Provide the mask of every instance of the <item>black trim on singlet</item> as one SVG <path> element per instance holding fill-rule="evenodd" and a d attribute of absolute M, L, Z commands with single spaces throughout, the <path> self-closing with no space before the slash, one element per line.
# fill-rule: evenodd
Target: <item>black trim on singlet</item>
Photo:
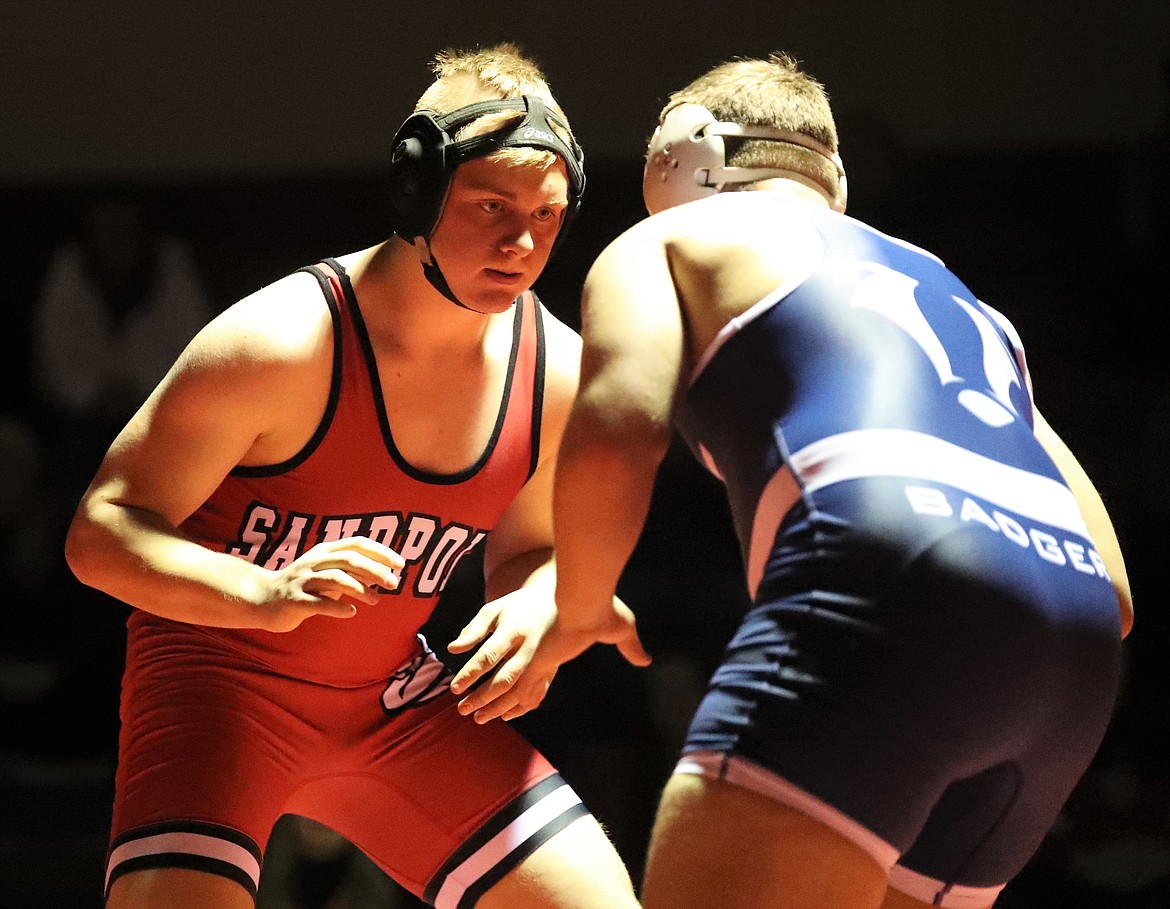
<path fill-rule="evenodd" d="M 408 461 L 395 444 L 383 398 L 381 380 L 369 335 L 348 275 L 342 270 L 340 274 L 361 350 L 366 363 L 368 379 L 371 383 L 376 410 L 385 447 L 399 469 L 414 480 L 435 485 L 455 485 L 472 479 L 487 463 L 495 449 L 503 429 L 511 398 L 511 393 L 523 335 L 523 310 L 527 296 L 536 305 L 530 293 L 521 294 L 514 302 L 513 338 L 502 397 L 493 431 L 482 453 L 472 465 L 460 471 L 449 474 L 434 473 L 417 468 Z"/>
<path fill-rule="evenodd" d="M 227 878 L 243 886 L 254 899 L 257 894 L 257 887 L 249 875 L 232 863 L 201 856 L 182 853 L 165 853 L 138 857 L 124 861 L 112 870 L 105 895 L 108 899 L 109 890 L 117 879 L 127 874 L 143 870 L 172 868 L 194 870 Z"/>
<path fill-rule="evenodd" d="M 536 335 L 534 377 L 532 395 L 532 423 L 530 453 L 529 480 L 533 475 L 538 467 L 541 445 L 541 434 L 545 384 L 546 356 L 546 344 L 542 303 L 533 291 L 531 297 L 534 307 L 534 320 Z"/>
<path fill-rule="evenodd" d="M 236 881 L 255 898 L 257 891 L 257 885 L 250 875 L 233 863 L 200 855 L 178 852 L 164 852 L 145 855 L 125 860 L 109 870 L 109 878 L 104 894 L 108 898 L 110 888 L 117 879 L 129 873 L 147 869 L 180 868 L 207 872 Z M 109 846 L 107 864 L 114 851 L 123 844 L 169 833 L 199 834 L 221 840 L 243 848 L 253 856 L 260 868 L 263 863 L 263 853 L 258 844 L 248 836 L 232 828 L 202 821 L 177 821 L 158 823 L 136 828 L 117 837 Z"/>
<path fill-rule="evenodd" d="M 296 273 L 306 272 L 314 276 L 321 288 L 330 312 L 333 329 L 333 359 L 328 401 L 323 415 L 313 435 L 303 448 L 289 459 L 274 465 L 238 466 L 230 470 L 230 475 L 242 477 L 265 477 L 281 474 L 297 467 L 310 457 L 323 440 L 334 418 L 340 396 L 343 370 L 341 313 L 328 278 L 317 265 L 298 268 Z M 326 259 L 325 263 L 329 265 L 345 280 L 345 272 L 332 260 Z"/>
<path fill-rule="evenodd" d="M 566 785 L 565 780 L 558 774 L 554 773 L 517 797 L 493 816 L 454 852 L 429 881 L 424 891 L 423 899 L 432 905 L 449 875 L 489 842 L 522 814 L 550 794 Z M 575 802 L 534 832 L 530 837 L 515 847 L 471 884 L 467 888 L 457 905 L 461 909 L 472 909 L 481 895 L 538 848 L 574 821 L 589 813 L 582 802 Z"/>
<path fill-rule="evenodd" d="M 528 302 L 533 306 L 536 344 L 532 398 L 532 430 L 528 479 L 535 472 L 539 459 L 545 373 L 545 338 L 542 307 L 534 292 L 528 291 L 516 298 L 513 337 L 501 403 L 493 431 L 482 453 L 473 464 L 461 471 L 450 474 L 433 473 L 419 469 L 406 460 L 394 442 L 381 391 L 381 382 L 367 328 L 348 274 L 340 263 L 330 257 L 321 261 L 337 273 L 354 326 L 359 346 L 365 360 L 380 428 L 387 451 L 402 472 L 415 480 L 436 485 L 453 485 L 467 481 L 476 475 L 490 459 L 502 433 L 508 410 L 523 334 L 523 308 Z M 230 471 L 230 475 L 249 478 L 275 476 L 299 466 L 313 454 L 329 430 L 337 411 L 344 368 L 341 301 L 335 296 L 331 282 L 318 264 L 296 269 L 316 277 L 328 307 L 333 327 L 333 359 L 330 391 L 325 411 L 312 437 L 300 451 L 285 461 L 273 465 L 237 466 Z"/>

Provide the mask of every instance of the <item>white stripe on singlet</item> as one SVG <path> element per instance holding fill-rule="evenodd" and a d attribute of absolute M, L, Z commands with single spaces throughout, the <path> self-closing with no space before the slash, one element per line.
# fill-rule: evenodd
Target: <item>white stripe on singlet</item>
<path fill-rule="evenodd" d="M 874 477 L 894 477 L 945 484 L 990 502 L 1018 515 L 1038 521 L 1090 540 L 1089 532 L 1072 492 L 1056 480 L 1004 464 L 916 430 L 872 429 L 846 432 L 814 442 L 792 455 L 788 463 L 767 482 L 754 515 L 749 548 L 748 587 L 754 597 L 780 524 L 791 507 L 805 494 L 847 480 Z"/>
<path fill-rule="evenodd" d="M 720 779 L 749 790 L 808 815 L 854 843 L 872 857 L 887 872 L 899 858 L 896 848 L 856 821 L 780 776 L 739 755 L 714 751 L 698 751 L 684 754 L 673 769 L 675 774 L 696 775 L 711 779 Z"/>
<path fill-rule="evenodd" d="M 738 755 L 712 751 L 698 751 L 682 755 L 673 772 L 723 780 L 755 792 L 807 815 L 850 840 L 872 857 L 887 873 L 890 886 L 920 902 L 952 909 L 982 909 L 991 905 L 1005 885 L 982 887 L 951 884 L 913 872 L 897 864 L 900 857 L 895 847 L 856 821 L 776 774 Z"/>
<path fill-rule="evenodd" d="M 249 850 L 221 838 L 197 833 L 179 832 L 169 832 L 135 839 L 122 844 L 112 850 L 107 864 L 106 885 L 108 890 L 111 875 L 115 868 L 124 862 L 144 856 L 167 854 L 187 854 L 220 861 L 237 867 L 252 879 L 254 885 L 258 887 L 260 875 L 260 865 Z"/>
<path fill-rule="evenodd" d="M 455 868 L 447 875 L 434 900 L 435 909 L 456 909 L 468 888 L 479 881 L 481 877 L 542 828 L 582 800 L 567 784 L 559 787 L 526 810 Z"/>
<path fill-rule="evenodd" d="M 985 909 L 993 904 L 995 900 L 1006 884 L 988 887 L 979 887 L 951 884 L 919 874 L 901 866 L 895 866 L 889 873 L 888 879 L 890 887 L 923 903 L 948 909 Z"/>

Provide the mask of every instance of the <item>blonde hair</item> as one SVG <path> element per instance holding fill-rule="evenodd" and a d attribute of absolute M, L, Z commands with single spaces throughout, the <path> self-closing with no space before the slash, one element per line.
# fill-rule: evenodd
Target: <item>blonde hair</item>
<path fill-rule="evenodd" d="M 763 59 L 739 58 L 720 64 L 672 95 L 660 115 L 660 121 L 673 108 L 684 103 L 695 103 L 707 108 L 717 119 L 747 126 L 766 126 L 800 133 L 813 139 L 834 153 L 838 152 L 838 135 L 825 87 L 810 75 L 788 54 L 776 52 Z M 824 186 L 835 198 L 840 193 L 840 176 L 835 166 L 821 155 L 796 145 L 771 141 L 727 138 L 727 166 L 751 168 L 780 168 L 798 173 Z"/>
<path fill-rule="evenodd" d="M 514 44 L 504 42 L 487 48 L 472 50 L 445 50 L 437 53 L 430 67 L 436 79 L 418 100 L 414 111 L 427 110 L 443 116 L 477 101 L 519 98 L 525 94 L 540 97 L 547 106 L 568 124 L 568 119 L 553 95 L 545 77 L 537 65 Z M 548 149 L 524 147 L 498 149 L 487 157 L 515 166 L 552 167 L 558 156 Z M 518 123 L 524 115 L 520 112 L 504 111 L 484 115 L 458 130 L 457 139 L 493 132 Z M 553 128 L 568 146 L 573 144 L 571 128 L 552 123 Z"/>

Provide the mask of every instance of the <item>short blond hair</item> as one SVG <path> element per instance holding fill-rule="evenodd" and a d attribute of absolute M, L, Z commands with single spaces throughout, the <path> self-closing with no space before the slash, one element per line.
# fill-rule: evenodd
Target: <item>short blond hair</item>
<path fill-rule="evenodd" d="M 672 109 L 683 103 L 699 104 L 708 109 L 717 119 L 742 125 L 771 127 L 804 134 L 836 154 L 839 150 L 838 134 L 825 86 L 802 69 L 799 63 L 786 53 L 776 52 L 763 59 L 739 58 L 720 64 L 671 95 L 660 116 L 659 121 Z M 779 168 L 799 173 L 823 186 L 835 197 L 840 193 L 840 174 L 832 163 L 814 152 L 796 145 L 760 140 L 740 140 L 727 138 L 727 166 L 750 168 Z"/>
<path fill-rule="evenodd" d="M 418 100 L 414 111 L 427 110 L 439 115 L 445 115 L 478 101 L 497 99 L 514 99 L 530 94 L 541 98 L 548 108 L 564 120 L 565 128 L 556 123 L 551 124 L 562 140 L 571 148 L 574 141 L 568 119 L 553 95 L 544 74 L 536 63 L 512 43 L 504 42 L 487 48 L 471 50 L 445 50 L 437 53 L 430 65 L 436 79 Z M 526 147 L 510 147 L 493 152 L 489 157 L 516 166 L 535 166 L 547 169 L 556 161 L 556 153 L 546 149 Z M 519 122 L 524 115 L 520 112 L 505 111 L 485 115 L 458 130 L 456 139 L 489 133 Z"/>

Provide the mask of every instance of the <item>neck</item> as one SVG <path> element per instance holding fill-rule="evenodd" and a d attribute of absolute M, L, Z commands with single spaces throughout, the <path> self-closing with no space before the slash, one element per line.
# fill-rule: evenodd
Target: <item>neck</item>
<path fill-rule="evenodd" d="M 752 184 L 749 191 L 767 191 L 787 196 L 793 198 L 831 207 L 832 203 L 825 190 L 818 184 L 803 175 L 796 173 L 792 173 L 785 176 L 766 179 Z"/>
<path fill-rule="evenodd" d="M 494 317 L 470 311 L 455 304 L 438 292 L 425 277 L 417 252 L 408 244 L 395 236 L 383 243 L 343 260 L 350 274 L 363 316 L 376 349 L 410 355 L 425 355 L 429 353 L 480 346 Z"/>

